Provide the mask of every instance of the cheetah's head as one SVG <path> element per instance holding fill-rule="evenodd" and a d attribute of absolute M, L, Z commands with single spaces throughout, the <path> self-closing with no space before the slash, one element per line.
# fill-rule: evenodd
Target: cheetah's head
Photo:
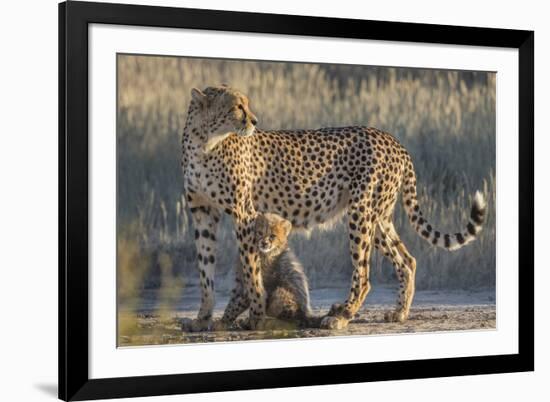
<path fill-rule="evenodd" d="M 223 85 L 218 87 L 209 87 L 202 91 L 196 88 L 192 89 L 191 94 L 194 105 L 198 110 L 198 115 L 201 120 L 201 126 L 207 137 L 207 144 L 205 148 L 207 152 L 212 149 L 222 140 L 232 133 L 245 137 L 253 134 L 257 123 L 257 119 L 250 109 L 248 98 L 240 92 L 228 86 Z"/>

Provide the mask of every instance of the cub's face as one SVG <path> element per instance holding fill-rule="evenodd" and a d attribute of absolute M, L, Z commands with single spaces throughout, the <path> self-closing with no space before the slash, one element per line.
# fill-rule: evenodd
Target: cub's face
<path fill-rule="evenodd" d="M 191 91 L 193 100 L 197 102 L 202 112 L 202 116 L 207 120 L 210 138 L 217 136 L 224 135 L 234 132 L 241 136 L 248 136 L 254 133 L 257 119 L 250 109 L 248 98 L 240 92 L 227 86 L 222 86 L 218 87 L 209 87 L 202 91 L 195 88 Z"/>
<path fill-rule="evenodd" d="M 291 223 L 283 218 L 275 214 L 265 213 L 266 214 L 261 214 L 256 218 L 255 233 L 255 240 L 260 252 L 264 254 L 277 254 L 281 252 L 286 248 L 288 236 L 292 227 Z"/>

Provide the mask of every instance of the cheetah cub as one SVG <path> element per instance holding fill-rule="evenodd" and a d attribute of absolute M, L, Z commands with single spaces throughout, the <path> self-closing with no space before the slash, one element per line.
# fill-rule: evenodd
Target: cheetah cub
<path fill-rule="evenodd" d="M 288 245 L 288 236 L 292 227 L 290 222 L 276 214 L 264 213 L 257 216 L 255 223 L 255 240 L 260 254 L 260 266 L 266 297 L 266 315 L 283 320 L 297 321 L 301 326 L 319 326 L 321 322 L 311 315 L 311 311 L 308 284 L 302 265 Z"/>

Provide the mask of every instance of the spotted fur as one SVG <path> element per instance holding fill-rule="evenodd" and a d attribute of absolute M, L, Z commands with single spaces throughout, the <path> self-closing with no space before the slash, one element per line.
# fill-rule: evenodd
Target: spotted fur
<path fill-rule="evenodd" d="M 344 303 L 333 306 L 331 314 L 322 321 L 323 328 L 344 328 L 361 306 L 370 289 L 369 271 L 371 247 L 379 247 L 395 267 L 401 285 L 397 308 L 386 316 L 389 321 L 404 321 L 408 316 L 414 293 L 415 260 L 401 241 L 392 223 L 394 207 L 400 191 L 411 224 L 420 235 L 433 245 L 451 250 L 457 249 L 473 240 L 482 228 L 485 216 L 485 202 L 480 192 L 475 195 L 469 224 L 460 232 L 447 234 L 435 229 L 424 217 L 418 204 L 416 192 L 416 178 L 411 157 L 402 145 L 391 135 L 375 128 L 357 126 L 308 130 L 255 130 L 257 121 L 244 94 L 231 87 L 208 87 L 204 92 L 194 89 L 182 140 L 184 185 L 196 232 L 196 242 L 202 289 L 202 301 L 198 316 L 190 330 L 211 329 L 211 316 L 214 302 L 215 231 L 222 212 L 233 216 L 239 250 L 241 272 L 222 320 L 223 325 L 232 322 L 238 314 L 249 307 L 252 328 L 264 318 L 266 310 L 266 296 L 259 266 L 259 254 L 254 238 L 254 223 L 259 211 L 275 213 L 290 221 L 295 230 L 307 230 L 325 225 L 343 215 L 347 216 L 350 255 L 353 266 L 352 282 L 348 296 Z"/>

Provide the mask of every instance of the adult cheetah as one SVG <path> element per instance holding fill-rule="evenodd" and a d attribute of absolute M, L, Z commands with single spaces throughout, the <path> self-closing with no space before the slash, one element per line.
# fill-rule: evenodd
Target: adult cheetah
<path fill-rule="evenodd" d="M 184 176 L 184 187 L 194 226 L 202 295 L 198 316 L 189 326 L 189 330 L 221 329 L 235 320 L 238 315 L 249 307 L 251 328 L 260 328 L 265 314 L 265 294 L 258 262 L 258 252 L 254 240 L 254 221 L 259 211 L 275 213 L 289 220 L 295 229 L 309 229 L 319 225 L 326 225 L 345 214 L 348 222 L 350 255 L 353 266 L 352 282 L 348 297 L 342 304 L 335 304 L 321 323 L 322 328 L 337 329 L 345 327 L 361 306 L 370 289 L 369 274 L 369 258 L 373 246 L 379 248 L 392 261 L 400 282 L 399 298 L 396 309 L 386 315 L 387 321 L 406 321 L 413 298 L 416 262 L 400 239 L 392 222 L 394 207 L 400 190 L 405 210 L 414 229 L 431 244 L 449 250 L 455 250 L 473 241 L 482 228 L 485 216 L 485 200 L 479 191 L 474 197 L 469 223 L 462 231 L 454 234 L 444 234 L 434 228 L 423 215 L 417 201 L 416 178 L 411 157 L 402 145 L 391 135 L 375 128 L 357 126 L 309 130 L 265 131 L 256 128 L 257 119 L 251 111 L 247 97 L 237 90 L 226 86 L 209 87 L 204 90 L 192 89 L 192 95 L 182 139 L 182 164 Z M 223 212 L 231 215 L 234 221 L 242 270 L 222 319 L 212 325 L 212 313 L 214 305 L 214 281 L 217 225 Z"/>

